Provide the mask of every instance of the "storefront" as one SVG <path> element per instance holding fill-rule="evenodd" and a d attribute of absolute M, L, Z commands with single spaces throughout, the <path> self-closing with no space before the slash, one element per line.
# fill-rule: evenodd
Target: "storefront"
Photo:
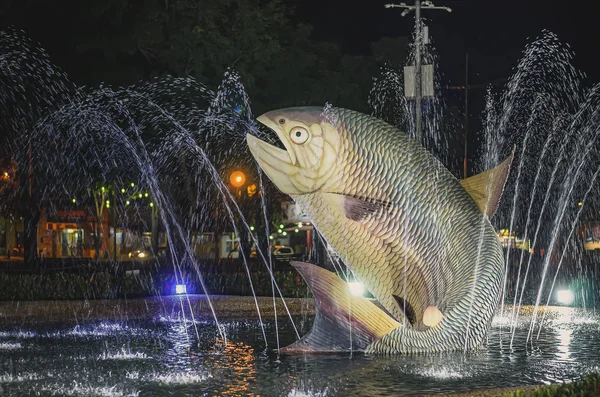
<path fill-rule="evenodd" d="M 96 248 L 99 248 L 99 258 L 112 257 L 114 242 L 109 234 L 108 213 L 104 213 L 99 225 L 92 209 L 82 208 L 68 208 L 53 211 L 43 210 L 41 216 L 38 231 L 38 256 L 44 258 L 96 258 Z"/>

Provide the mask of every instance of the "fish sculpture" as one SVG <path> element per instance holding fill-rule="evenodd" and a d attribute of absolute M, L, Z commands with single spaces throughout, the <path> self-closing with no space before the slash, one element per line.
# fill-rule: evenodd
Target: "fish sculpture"
<path fill-rule="evenodd" d="M 289 195 L 299 205 L 328 243 L 377 301 L 351 295 L 346 282 L 332 272 L 312 264 L 297 262 L 293 263 L 313 291 L 317 311 L 312 330 L 300 340 L 281 351 L 330 352 L 352 350 L 386 354 L 435 352 L 476 349 L 484 339 L 499 300 L 504 271 L 503 253 L 497 235 L 489 221 L 498 205 L 510 167 L 512 155 L 497 167 L 475 176 L 459 181 L 430 153 L 418 142 L 395 127 L 374 117 L 350 110 L 338 108 L 298 107 L 271 111 L 258 117 L 258 121 L 276 132 L 284 148 L 276 147 L 248 133 L 247 141 L 250 151 L 264 172 L 281 191 Z"/>

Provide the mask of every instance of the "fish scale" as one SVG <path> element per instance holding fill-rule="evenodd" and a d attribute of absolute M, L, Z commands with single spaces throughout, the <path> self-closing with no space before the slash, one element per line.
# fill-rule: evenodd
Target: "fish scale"
<path fill-rule="evenodd" d="M 498 300 L 504 265 L 502 252 L 496 233 L 475 202 L 454 176 L 432 155 L 417 142 L 396 128 L 378 119 L 346 109 L 329 109 L 325 120 L 317 108 L 293 108 L 282 113 L 292 126 L 295 120 L 308 126 L 319 125 L 327 142 L 328 124 L 337 133 L 335 157 L 326 172 L 330 179 L 322 188 L 300 194 L 289 193 L 311 219 L 315 226 L 358 278 L 386 310 L 402 324 L 366 348 L 370 353 L 417 353 L 476 348 L 486 333 Z M 424 310 L 432 304 L 444 313 L 441 322 L 429 329 L 423 325 Z M 414 326 L 405 321 L 404 307 L 399 298 L 413 308 L 416 319 Z M 275 110 L 263 116 L 276 115 L 282 117 Z M 356 208 L 350 216 L 347 208 Z"/>
<path fill-rule="evenodd" d="M 413 353 L 454 349 L 478 345 L 486 332 L 497 298 L 503 264 L 503 260 L 495 232 L 456 179 L 431 155 L 404 134 L 375 119 L 348 110 L 335 110 L 336 122 L 341 133 L 347 163 L 341 168 L 344 175 L 343 181 L 354 182 L 352 189 L 355 195 L 373 193 L 370 184 L 381 184 L 384 179 L 389 183 L 378 190 L 378 199 L 386 198 L 394 203 L 394 211 L 380 216 L 391 216 L 379 223 L 376 232 L 385 232 L 379 239 L 386 245 L 420 250 L 422 261 L 436 262 L 431 258 L 437 255 L 450 261 L 446 266 L 433 266 L 429 277 L 414 276 L 416 257 L 409 255 L 409 269 L 404 268 L 401 252 L 390 249 L 388 256 L 397 260 L 387 267 L 396 269 L 397 280 L 393 285 L 394 292 L 401 297 L 406 293 L 406 301 L 412 304 L 434 299 L 445 308 L 444 318 L 438 326 L 422 332 L 406 326 L 400 327 L 368 347 L 367 351 L 374 353 Z M 372 253 L 353 241 L 364 238 L 359 234 L 344 243 L 337 238 L 340 228 L 353 230 L 346 225 L 332 222 L 315 225 L 338 252 L 371 293 L 391 312 L 397 314 L 393 307 L 397 304 L 388 293 L 382 292 L 391 282 L 371 276 L 378 273 L 371 265 L 376 256 L 369 258 Z M 325 191 L 293 197 L 312 219 L 326 219 L 331 210 L 321 197 Z M 456 294 L 445 295 L 457 282 L 466 280 L 472 285 L 480 227 L 484 229 L 482 245 L 485 257 L 481 259 L 481 273 L 477 279 L 486 282 L 486 288 L 459 287 Z M 410 179 L 412 183 L 399 186 L 390 176 L 396 172 Z M 441 296 L 424 296 L 425 284 L 437 285 L 435 292 Z M 372 147 L 385 148 L 388 154 L 399 153 L 388 160 Z M 406 272 L 408 285 L 404 291 L 403 272 Z M 372 156 L 366 156 L 356 147 L 363 147 Z M 469 311 L 471 311 L 471 330 L 467 330 Z M 462 241 L 449 241 L 458 234 Z M 348 245 L 362 248 L 357 250 L 347 249 Z M 481 302 L 481 305 L 470 305 L 472 301 Z M 409 147 L 415 155 L 406 154 Z M 419 267 L 424 274 L 429 269 Z M 354 222 L 342 218 L 343 223 Z M 454 249 L 440 249 L 451 245 Z M 411 221 L 401 219 L 402 214 Z M 373 172 L 375 176 L 369 177 L 368 172 Z M 433 189 L 434 183 L 441 188 Z"/>

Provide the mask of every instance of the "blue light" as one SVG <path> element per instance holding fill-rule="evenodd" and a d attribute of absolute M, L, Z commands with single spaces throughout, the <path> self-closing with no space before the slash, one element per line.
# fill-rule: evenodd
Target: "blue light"
<path fill-rule="evenodd" d="M 182 294 L 186 293 L 186 285 L 176 285 L 175 290 L 177 295 L 178 294 Z"/>
<path fill-rule="evenodd" d="M 236 105 L 234 109 L 235 112 L 239 114 L 242 113 L 243 109 L 244 108 L 240 105 Z"/>

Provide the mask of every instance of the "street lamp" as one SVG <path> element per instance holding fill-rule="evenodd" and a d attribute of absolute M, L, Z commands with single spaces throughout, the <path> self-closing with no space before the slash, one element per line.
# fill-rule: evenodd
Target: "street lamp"
<path fill-rule="evenodd" d="M 245 184 L 246 178 L 243 172 L 239 171 L 234 171 L 230 176 L 230 184 L 235 187 L 239 188 Z"/>

